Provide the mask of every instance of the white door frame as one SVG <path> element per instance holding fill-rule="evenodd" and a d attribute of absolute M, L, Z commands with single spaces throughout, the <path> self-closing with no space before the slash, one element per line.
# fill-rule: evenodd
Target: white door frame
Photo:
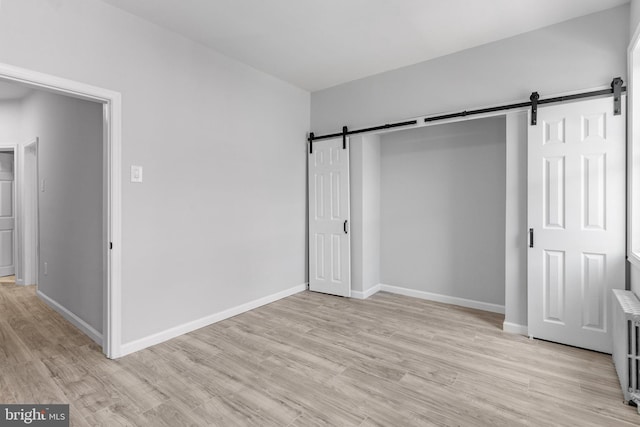
<path fill-rule="evenodd" d="M 19 145 L 14 143 L 0 143 L 0 149 L 7 150 L 11 150 L 13 154 L 13 206 L 14 228 L 13 251 L 14 274 L 16 282 L 16 284 L 20 285 L 19 278 L 20 269 L 22 265 L 20 256 L 22 245 L 21 247 L 22 241 L 20 239 L 20 217 L 21 213 L 20 208 L 21 197 L 20 199 L 19 172 L 20 172 L 19 165 L 20 158 L 19 151 Z"/>
<path fill-rule="evenodd" d="M 628 179 L 627 192 L 627 259 L 636 269 L 640 268 L 640 221 L 637 217 L 640 210 L 640 199 L 638 195 L 640 188 L 640 169 L 639 165 L 640 151 L 640 109 L 640 95 L 640 25 L 635 29 L 627 50 L 627 61 L 628 65 L 627 82 L 627 160 Z"/>
<path fill-rule="evenodd" d="M 21 248 L 21 258 L 22 284 L 27 285 L 38 284 L 39 256 L 39 197 L 38 178 L 39 174 L 38 159 L 39 139 L 36 138 L 23 146 L 21 151 L 21 155 L 19 184 L 21 201 L 19 207 L 21 209 L 20 228 L 19 232 Z M 28 152 L 32 147 L 35 164 L 33 165 L 34 170 L 28 170 L 27 166 Z M 27 239 L 26 230 L 29 225 L 31 229 L 30 239 Z M 32 172 L 31 181 L 27 179 L 27 172 Z M 27 200 L 32 200 L 31 206 L 27 207 Z M 27 212 L 29 212 L 29 218 L 27 218 Z"/>
<path fill-rule="evenodd" d="M 35 141 L 24 146 L 16 143 L 12 143 L 8 144 L 4 143 L 0 144 L 0 149 L 12 149 L 14 154 L 14 199 L 15 233 L 14 245 L 15 279 L 16 285 L 25 285 L 30 284 L 26 279 L 26 265 L 25 252 L 27 247 L 27 243 L 25 238 L 24 207 L 25 194 L 24 179 L 24 148 L 37 142 Z"/>
<path fill-rule="evenodd" d="M 106 165 L 105 178 L 107 207 L 105 212 L 106 220 L 106 227 L 104 239 L 105 245 L 104 249 L 107 262 L 103 296 L 103 353 L 110 358 L 118 358 L 121 354 L 121 271 L 122 243 L 121 182 L 122 162 L 121 147 L 122 143 L 121 130 L 121 93 L 55 76 L 0 63 L 0 79 L 27 85 L 36 89 L 42 89 L 60 94 L 103 104 L 105 133 L 104 144 Z M 109 250 L 109 241 L 113 245 Z"/>

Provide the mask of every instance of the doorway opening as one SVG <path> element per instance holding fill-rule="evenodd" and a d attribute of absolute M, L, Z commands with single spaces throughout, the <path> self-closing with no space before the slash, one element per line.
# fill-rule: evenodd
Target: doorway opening
<path fill-rule="evenodd" d="M 14 146 L 4 146 L 0 145 L 0 279 L 3 284 L 10 284 L 15 283 L 16 271 L 16 230 L 15 211 L 16 199 L 15 192 L 15 150 Z"/>
<path fill-rule="evenodd" d="M 108 358 L 120 357 L 120 289 L 121 247 L 120 174 L 121 168 L 120 93 L 36 72 L 0 64 L 0 87 L 6 84 L 26 88 L 31 92 L 30 110 L 19 118 L 19 132 L 13 136 L 18 180 L 16 191 L 16 208 L 18 250 L 15 258 L 20 261 L 16 273 L 16 285 L 37 284 L 37 296 L 100 345 Z"/>
<path fill-rule="evenodd" d="M 2 168 L 0 175 L 0 219 L 1 225 L 0 276 L 15 275 L 17 285 L 36 286 L 35 292 L 26 295 L 36 296 L 96 342 L 102 344 L 103 319 L 102 315 L 106 240 L 103 232 L 105 217 L 103 207 L 104 180 L 103 165 L 103 104 L 35 89 L 22 92 L 24 96 L 6 101 L 5 98 L 16 93 L 4 89 L 18 84 L 5 83 L 0 86 L 0 121 L 3 135 L 12 135 L 17 141 L 8 153 L 0 153 Z"/>
<path fill-rule="evenodd" d="M 351 158 L 352 256 L 352 297 L 366 298 L 379 290 L 501 313 L 505 310 L 506 280 L 505 236 L 508 232 L 505 215 L 509 195 L 505 193 L 507 168 L 506 153 L 508 119 L 503 115 L 379 133 L 352 136 L 350 140 Z M 466 268 L 457 268 L 463 262 Z"/>

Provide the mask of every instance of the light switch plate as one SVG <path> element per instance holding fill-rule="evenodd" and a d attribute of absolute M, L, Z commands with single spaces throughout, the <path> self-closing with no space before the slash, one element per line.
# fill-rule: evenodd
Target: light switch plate
<path fill-rule="evenodd" d="M 131 182 L 134 183 L 142 183 L 143 181 L 143 166 L 133 165 L 131 167 Z"/>

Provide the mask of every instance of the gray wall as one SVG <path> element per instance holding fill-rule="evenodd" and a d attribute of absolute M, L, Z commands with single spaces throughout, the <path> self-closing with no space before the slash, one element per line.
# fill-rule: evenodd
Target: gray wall
<path fill-rule="evenodd" d="M 350 162 L 351 220 L 352 286 L 353 296 L 364 297 L 363 293 L 375 287 L 380 284 L 380 195 L 381 177 L 380 156 L 381 148 L 379 135 L 363 135 L 350 138 Z"/>
<path fill-rule="evenodd" d="M 40 254 L 38 290 L 80 318 L 98 332 L 102 334 L 103 310 L 103 248 L 102 244 L 103 210 L 102 200 L 103 194 L 103 113 L 101 104 L 38 91 L 23 100 L 22 120 L 25 139 L 30 141 L 39 136 L 39 178 L 45 180 L 45 191 L 39 193 L 39 240 Z M 44 274 L 44 262 L 48 263 L 48 273 Z"/>
<path fill-rule="evenodd" d="M 305 136 L 309 129 L 309 93 L 226 57 L 189 40 L 96 0 L 3 0 L 0 16 L 0 40 L 12 41 L 0 44 L 0 62 L 67 78 L 120 92 L 123 100 L 123 212 L 122 329 L 125 344 L 305 283 L 306 185 Z M 129 166 L 143 165 L 145 183 L 129 183 Z"/>
<path fill-rule="evenodd" d="M 363 291 L 366 291 L 381 283 L 380 274 L 381 228 L 381 144 L 379 135 L 369 135 L 363 137 L 363 210 L 363 281 Z"/>
<path fill-rule="evenodd" d="M 419 128 L 386 134 L 381 137 L 381 279 L 383 284 L 494 304 L 505 305 L 505 118 L 499 117 Z"/>
<path fill-rule="evenodd" d="M 542 96 L 606 85 L 617 75 L 626 80 L 626 50 L 629 39 L 629 4 L 606 11 L 579 18 L 531 32 L 407 67 L 355 81 L 313 93 L 311 99 L 311 128 L 316 134 L 339 131 L 344 125 L 354 128 L 414 117 L 528 99 L 531 91 L 538 91 Z"/>
<path fill-rule="evenodd" d="M 20 100 L 0 100 L 0 143 L 14 144 L 18 144 L 22 143 L 21 122 L 21 111 L 22 105 Z"/>
<path fill-rule="evenodd" d="M 630 12 L 629 14 L 630 18 L 630 22 L 629 35 L 631 38 L 634 34 L 637 28 L 640 23 L 640 0 L 630 0 Z"/>
<path fill-rule="evenodd" d="M 508 331 L 523 333 L 528 321 L 528 291 L 527 284 L 528 230 L 527 191 L 528 184 L 527 167 L 528 116 L 527 112 L 513 112 L 506 115 L 506 193 L 505 238 L 505 321 Z M 519 327 L 519 331 L 512 329 Z"/>

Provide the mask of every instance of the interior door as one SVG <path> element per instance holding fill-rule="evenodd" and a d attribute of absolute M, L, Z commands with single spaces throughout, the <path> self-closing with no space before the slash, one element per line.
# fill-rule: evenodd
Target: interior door
<path fill-rule="evenodd" d="M 344 147 L 342 137 L 334 139 L 313 141 L 308 163 L 309 177 L 309 289 L 314 291 L 349 297 L 351 292 L 350 237 L 349 231 L 350 213 L 349 184 L 349 152 L 348 137 Z"/>
<path fill-rule="evenodd" d="M 15 241 L 14 186 L 14 158 L 13 153 L 0 153 L 0 277 L 13 275 L 15 274 L 14 247 Z"/>
<path fill-rule="evenodd" d="M 608 353 L 612 351 L 610 300 L 613 288 L 623 289 L 625 285 L 625 123 L 624 101 L 622 115 L 614 116 L 612 97 L 538 108 L 538 125 L 528 127 L 528 217 L 530 237 L 528 263 L 528 328 L 529 336 Z"/>

